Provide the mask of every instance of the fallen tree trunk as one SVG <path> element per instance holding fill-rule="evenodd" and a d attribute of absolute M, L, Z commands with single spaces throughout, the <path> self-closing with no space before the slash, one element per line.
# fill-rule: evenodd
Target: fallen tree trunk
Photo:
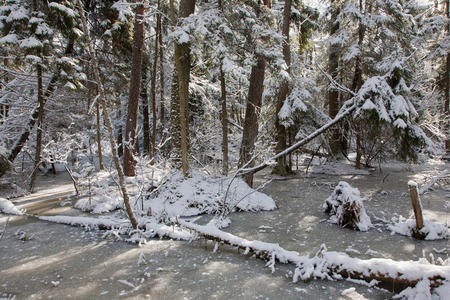
<path fill-rule="evenodd" d="M 332 252 L 327 252 L 324 245 L 314 257 L 300 256 L 297 252 L 285 250 L 277 244 L 254 241 L 250 241 L 219 230 L 215 227 L 198 225 L 177 219 L 176 224 L 184 228 L 191 230 L 201 237 L 206 239 L 225 244 L 244 250 L 244 254 L 253 254 L 257 257 L 266 260 L 273 265 L 275 261 L 297 265 L 293 279 L 295 283 L 298 279 L 307 280 L 312 278 L 327 279 L 350 279 L 362 280 L 373 286 L 381 287 L 395 292 L 399 292 L 408 287 L 415 287 L 417 283 L 423 280 L 429 280 L 431 289 L 438 287 L 450 278 L 450 266 L 428 265 L 410 261 L 396 261 L 389 259 L 376 258 L 365 260 L 349 257 L 346 253 Z"/>
<path fill-rule="evenodd" d="M 289 147 L 285 150 L 275 155 L 269 159 L 262 163 L 254 167 L 242 169 L 236 174 L 240 176 L 251 173 L 255 173 L 267 167 L 274 161 L 289 154 L 303 146 L 308 143 L 315 138 L 323 133 L 327 130 L 341 121 L 347 116 L 351 114 L 357 107 L 356 101 L 348 100 L 353 102 L 347 102 L 349 107 L 345 109 L 340 113 L 336 115 L 336 117 L 306 137 L 294 144 Z"/>

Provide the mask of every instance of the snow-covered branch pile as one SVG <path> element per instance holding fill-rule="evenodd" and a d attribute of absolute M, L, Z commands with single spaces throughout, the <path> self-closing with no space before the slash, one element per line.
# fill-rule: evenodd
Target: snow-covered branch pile
<path fill-rule="evenodd" d="M 269 261 L 268 265 L 274 268 L 275 261 L 293 264 L 297 266 L 292 281 L 305 280 L 313 278 L 333 280 L 350 279 L 362 280 L 372 286 L 376 286 L 399 292 L 407 288 L 421 289 L 415 292 L 410 289 L 405 290 L 412 295 L 416 292 L 439 293 L 443 293 L 450 288 L 450 266 L 441 266 L 410 261 L 396 261 L 389 259 L 376 258 L 365 260 L 349 257 L 346 253 L 334 252 L 327 252 L 326 247 L 323 245 L 316 255 L 312 257 L 299 255 L 297 252 L 285 250 L 277 244 L 255 241 L 250 241 L 222 231 L 211 225 L 205 226 L 195 224 L 181 220 L 175 222 L 180 226 L 191 230 L 203 238 L 235 247 L 244 251 L 244 254 L 253 254 L 257 257 Z"/>
<path fill-rule="evenodd" d="M 432 186 L 436 184 L 440 185 L 439 181 L 450 180 L 450 171 L 448 170 L 444 170 L 444 171 L 436 176 L 433 177 L 426 185 L 422 186 L 419 190 L 419 194 L 424 194 L 428 191 L 434 187 Z"/>
<path fill-rule="evenodd" d="M 358 189 L 350 186 L 347 182 L 341 181 L 336 187 L 333 192 L 325 201 L 323 205 L 325 212 L 330 215 L 330 222 L 337 224 L 341 226 L 362 231 L 367 231 L 371 225 L 371 221 L 369 216 L 366 213 L 363 203 L 365 199 L 361 197 Z"/>

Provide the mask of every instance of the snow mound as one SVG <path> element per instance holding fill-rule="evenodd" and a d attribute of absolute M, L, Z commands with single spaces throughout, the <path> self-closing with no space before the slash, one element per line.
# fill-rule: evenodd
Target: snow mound
<path fill-rule="evenodd" d="M 150 211 L 153 216 L 167 215 L 168 217 L 177 216 L 192 216 L 207 213 L 209 214 L 218 212 L 224 209 L 231 211 L 237 210 L 248 211 L 272 210 L 276 208 L 274 200 L 270 197 L 249 187 L 241 178 L 217 177 L 213 178 L 205 176 L 203 173 L 193 171 L 191 177 L 185 179 L 181 172 L 174 173 L 164 184 L 153 198 L 147 199 L 144 204 L 145 211 Z M 229 184 L 230 185 L 225 202 L 224 200 Z"/>
<path fill-rule="evenodd" d="M 446 225 L 425 220 L 424 221 L 424 227 L 420 230 L 425 236 L 425 240 L 429 240 L 448 239 L 450 235 L 449 231 Z M 391 230 L 392 234 L 396 234 L 395 233 L 407 236 L 413 236 L 413 231 L 416 227 L 416 223 L 415 219 L 409 219 L 405 221 L 400 221 L 397 223 L 392 224 L 394 225 L 389 225 L 389 229 Z"/>
<path fill-rule="evenodd" d="M 115 210 L 123 206 L 123 201 L 120 201 L 120 198 L 116 197 L 116 195 L 111 195 L 106 194 L 95 197 L 94 202 L 87 197 L 82 198 L 75 203 L 75 208 L 79 209 L 83 211 L 89 211 L 95 214 L 99 214 Z"/>
<path fill-rule="evenodd" d="M 2 212 L 6 214 L 21 215 L 23 215 L 23 212 L 19 209 L 10 201 L 4 198 L 0 198 L 0 212 Z"/>
<path fill-rule="evenodd" d="M 370 218 L 366 213 L 363 202 L 366 199 L 361 197 L 358 189 L 351 186 L 346 182 L 342 181 L 338 183 L 338 184 L 331 195 L 325 200 L 323 207 L 330 216 L 330 222 L 341 226 L 359 230 L 362 231 L 367 231 L 372 224 Z"/>

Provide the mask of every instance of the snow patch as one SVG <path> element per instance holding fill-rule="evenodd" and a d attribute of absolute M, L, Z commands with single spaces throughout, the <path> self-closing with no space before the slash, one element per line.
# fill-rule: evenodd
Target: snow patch
<path fill-rule="evenodd" d="M 6 214 L 19 215 L 23 215 L 23 212 L 19 209 L 10 201 L 4 198 L 0 198 L 0 212 L 2 212 Z"/>
<path fill-rule="evenodd" d="M 169 217 L 178 216 L 192 216 L 207 213 L 215 213 L 224 209 L 232 211 L 235 210 L 250 211 L 271 210 L 276 208 L 274 200 L 270 197 L 249 187 L 242 179 L 238 178 L 233 179 L 228 177 L 222 177 L 210 178 L 199 172 L 193 171 L 191 177 L 185 179 L 181 172 L 177 172 L 172 175 L 161 188 L 158 194 L 144 202 L 145 211 L 150 211 L 156 216 L 164 214 Z"/>
<path fill-rule="evenodd" d="M 450 235 L 449 231 L 446 225 L 425 220 L 424 221 L 424 227 L 420 231 L 426 235 L 424 240 L 428 240 L 449 239 Z M 412 236 L 412 230 L 416 228 L 416 219 L 409 219 L 405 221 L 400 220 L 398 223 L 394 223 L 393 225 L 388 225 L 393 235 L 395 233 L 407 236 Z"/>

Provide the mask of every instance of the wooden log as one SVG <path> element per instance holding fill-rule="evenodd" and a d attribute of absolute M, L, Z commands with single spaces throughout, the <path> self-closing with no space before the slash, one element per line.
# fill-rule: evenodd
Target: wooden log
<path fill-rule="evenodd" d="M 268 261 L 272 260 L 295 265 L 294 282 L 298 279 L 305 280 L 313 278 L 336 280 L 348 278 L 365 281 L 371 285 L 387 289 L 395 292 L 399 292 L 408 287 L 415 287 L 418 282 L 425 279 L 430 280 L 430 290 L 439 287 L 450 277 L 450 267 L 446 266 L 427 265 L 416 262 L 400 262 L 389 259 L 376 258 L 365 260 L 350 257 L 346 254 L 337 252 L 327 252 L 323 245 L 316 255 L 312 257 L 302 256 L 296 252 L 283 249 L 277 244 L 254 241 L 250 241 L 219 230 L 209 226 L 203 226 L 176 219 L 176 225 L 193 231 L 200 237 L 220 243 L 226 244 L 244 250 L 244 254 L 253 254 L 258 258 Z"/>
<path fill-rule="evenodd" d="M 418 187 L 417 183 L 413 181 L 409 181 L 408 184 L 410 194 L 411 202 L 413 209 L 416 221 L 416 226 L 417 227 L 412 230 L 412 234 L 414 238 L 423 240 L 426 236 L 427 235 L 420 230 L 424 227 L 423 215 L 422 212 L 422 207 L 419 196 L 418 191 Z"/>

